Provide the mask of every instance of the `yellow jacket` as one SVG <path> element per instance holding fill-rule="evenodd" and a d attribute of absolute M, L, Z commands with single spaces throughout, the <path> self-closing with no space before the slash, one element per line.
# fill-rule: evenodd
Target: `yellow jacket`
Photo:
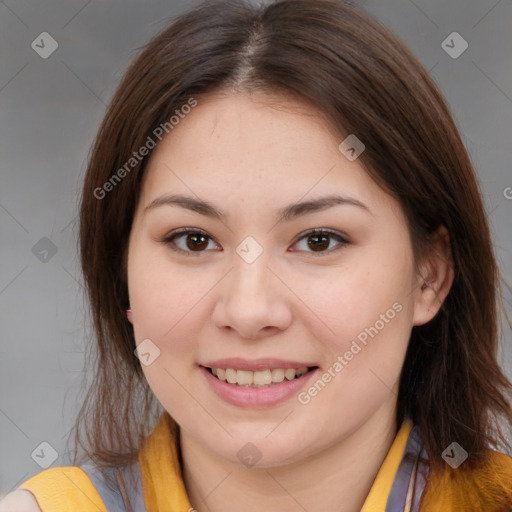
<path fill-rule="evenodd" d="M 462 465 L 457 469 L 446 468 L 445 473 L 429 475 L 427 467 L 422 464 L 420 455 L 425 457 L 419 431 L 407 419 L 402 425 L 378 473 L 361 511 L 362 512 L 512 512 L 512 458 L 497 452 L 490 451 L 487 459 L 480 469 L 464 470 Z M 144 505 L 147 512 L 194 512 L 188 498 L 180 470 L 177 442 L 177 426 L 165 412 L 139 452 L 138 465 L 140 480 L 139 503 Z M 113 493 L 100 483 L 100 493 L 86 472 L 81 467 L 56 467 L 45 470 L 24 482 L 19 488 L 32 492 L 43 512 L 107 512 L 107 507 L 102 497 L 109 500 L 109 512 L 114 509 L 125 510 L 121 493 Z M 118 502 L 111 502 L 113 495 Z"/>

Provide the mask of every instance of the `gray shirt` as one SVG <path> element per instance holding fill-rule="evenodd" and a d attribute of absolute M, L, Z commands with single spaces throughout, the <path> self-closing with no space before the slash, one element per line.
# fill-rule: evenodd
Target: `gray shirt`
<path fill-rule="evenodd" d="M 144 501 L 142 482 L 139 464 L 138 461 L 130 466 L 117 469 L 112 468 L 107 471 L 112 477 L 112 479 L 115 483 L 112 489 L 111 483 L 107 482 L 104 476 L 91 461 L 80 466 L 80 467 L 88 476 L 93 484 L 109 512 L 146 512 Z M 126 486 L 125 485 L 127 503 L 126 503 L 117 478 L 116 477 L 116 472 L 121 473 Z M 132 474 L 136 483 L 134 487 L 131 483 L 132 479 Z"/>

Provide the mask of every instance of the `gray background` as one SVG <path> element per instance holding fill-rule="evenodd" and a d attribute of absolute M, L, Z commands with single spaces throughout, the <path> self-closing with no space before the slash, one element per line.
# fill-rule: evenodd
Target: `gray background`
<path fill-rule="evenodd" d="M 0 1 L 0 149 L 1 153 L 0 234 L 0 497 L 43 469 L 30 456 L 42 442 L 48 442 L 59 454 L 53 465 L 69 465 L 64 443 L 79 407 L 85 344 L 90 334 L 85 317 L 77 253 L 77 199 L 91 143 L 110 98 L 126 66 L 141 45 L 167 24 L 165 19 L 199 2 L 186 1 L 80 0 L 6 0 Z M 510 166 L 512 123 L 512 1 L 504 0 L 362 0 L 361 4 L 404 40 L 434 77 L 450 104 L 480 178 L 504 278 L 511 283 L 512 257 L 511 217 L 512 205 L 512 175 Z M 470 44 L 467 50 L 455 60 L 446 53 L 440 43 L 455 30 Z M 30 45 L 43 32 L 48 32 L 58 43 L 58 48 L 47 60 L 40 57 Z M 501 358 L 510 376 L 512 372 L 512 340 L 508 328 Z M 512 298 L 510 291 L 505 292 L 508 312 Z"/>

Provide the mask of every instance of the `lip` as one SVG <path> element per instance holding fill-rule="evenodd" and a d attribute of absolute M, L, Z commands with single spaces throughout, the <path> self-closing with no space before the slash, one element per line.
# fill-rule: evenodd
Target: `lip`
<path fill-rule="evenodd" d="M 205 379 L 207 384 L 221 400 L 235 406 L 247 408 L 263 408 L 273 406 L 283 402 L 295 395 L 317 372 L 320 369 L 317 367 L 298 378 L 288 381 L 284 381 L 265 388 L 256 388 L 236 386 L 220 380 L 216 377 L 204 366 L 198 366 Z M 285 368 L 282 366 L 271 366 L 260 367 L 260 369 L 277 368 Z M 298 368 L 301 366 L 295 366 L 291 365 L 286 368 Z M 244 368 L 234 365 L 238 369 L 249 369 L 248 367 Z M 254 369 L 254 361 L 251 366 Z M 224 366 L 212 366 L 221 368 Z M 232 365 L 233 360 L 230 360 Z"/>
<path fill-rule="evenodd" d="M 238 370 L 255 371 L 259 371 L 269 369 L 284 369 L 293 368 L 298 369 L 302 367 L 311 367 L 318 366 L 315 362 L 294 361 L 271 358 L 262 358 L 255 360 L 249 360 L 241 358 L 224 358 L 199 364 L 202 366 L 212 368 L 229 368 Z"/>

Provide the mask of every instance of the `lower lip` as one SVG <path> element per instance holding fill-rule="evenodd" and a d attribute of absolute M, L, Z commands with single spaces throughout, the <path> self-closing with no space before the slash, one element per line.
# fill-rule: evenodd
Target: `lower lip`
<path fill-rule="evenodd" d="M 233 405 L 241 407 L 266 407 L 278 404 L 288 399 L 299 391 L 309 380 L 316 372 L 318 368 L 310 371 L 298 378 L 288 381 L 287 380 L 267 387 L 258 388 L 246 387 L 230 384 L 215 377 L 209 370 L 204 367 L 199 367 L 202 373 L 213 390 L 221 399 Z"/>

